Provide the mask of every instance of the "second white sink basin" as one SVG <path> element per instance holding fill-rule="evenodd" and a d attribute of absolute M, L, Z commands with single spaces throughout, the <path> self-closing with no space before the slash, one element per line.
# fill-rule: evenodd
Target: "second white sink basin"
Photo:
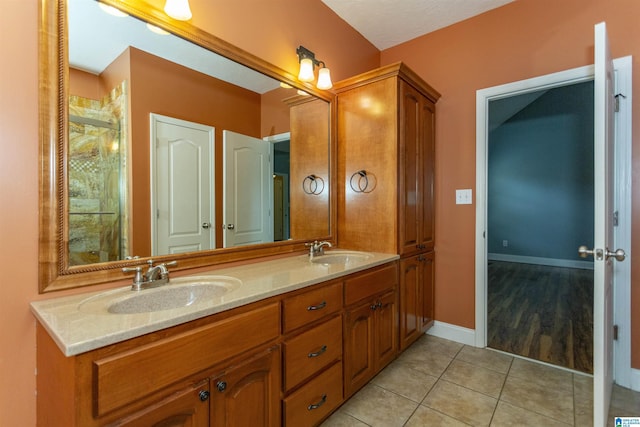
<path fill-rule="evenodd" d="M 354 251 L 332 250 L 334 251 L 328 251 L 323 255 L 318 255 L 309 261 L 313 263 L 322 264 L 347 264 L 355 262 L 364 261 L 372 257 L 370 253 Z"/>
<path fill-rule="evenodd" d="M 81 303 L 80 310 L 87 312 L 105 312 L 115 314 L 127 314 L 148 313 L 166 310 L 185 308 L 191 306 L 210 301 L 215 298 L 222 296 L 240 286 L 241 282 L 237 279 L 229 277 L 213 276 L 200 276 L 171 279 L 168 284 L 155 288 L 138 291 L 120 290 L 113 292 L 108 292 L 89 298 Z"/>

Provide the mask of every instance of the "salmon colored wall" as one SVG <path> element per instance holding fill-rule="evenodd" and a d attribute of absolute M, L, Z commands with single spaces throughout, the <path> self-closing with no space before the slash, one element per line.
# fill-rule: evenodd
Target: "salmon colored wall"
<path fill-rule="evenodd" d="M 96 75 L 87 72 L 72 68 L 69 69 L 69 94 L 79 96 L 95 100 L 98 100 L 102 98 L 103 94 L 100 87 L 100 82 Z"/>
<path fill-rule="evenodd" d="M 151 255 L 150 244 L 151 240 L 149 222 L 150 215 L 149 150 L 150 131 L 149 126 L 149 114 L 154 113 L 215 127 L 215 137 L 216 229 L 221 229 L 222 211 L 223 154 L 222 150 L 223 130 L 229 130 L 255 137 L 260 137 L 260 123 L 261 95 L 213 78 L 151 55 L 139 50 L 130 48 L 131 68 L 131 106 L 132 162 L 136 165 L 133 176 L 133 207 L 132 224 L 133 228 L 132 255 L 147 256 Z M 216 246 L 222 246 L 222 233 L 217 233 Z"/>
<path fill-rule="evenodd" d="M 35 427 L 36 392 L 35 387 L 35 320 L 29 309 L 29 301 L 69 294 L 64 292 L 39 296 L 37 291 L 38 245 L 38 149 L 39 145 L 38 108 L 38 0 L 1 0 L 2 9 L 12 13 L 0 13 L 0 55 L 3 65 L 0 69 L 0 144 L 0 201 L 0 258 L 3 264 L 0 279 L 0 398 L 0 426 Z M 190 0 L 195 23 L 225 40 L 257 55 L 292 73 L 296 73 L 295 49 L 300 43 L 313 50 L 331 67 L 336 80 L 377 67 L 380 59 L 379 51 L 325 7 L 319 0 L 284 0 L 276 2 L 253 2 L 248 6 L 246 1 Z M 259 13 L 245 13 L 248 7 L 264 7 Z M 241 23 L 250 23 L 255 30 L 247 30 Z M 313 17 L 313 26 L 301 18 Z"/>
<path fill-rule="evenodd" d="M 637 0 L 519 0 L 500 8 L 443 29 L 382 52 L 382 65 L 402 60 L 443 94 L 437 105 L 436 140 L 437 196 L 436 320 L 474 329 L 475 277 L 475 205 L 455 205 L 455 189 L 475 187 L 476 90 L 586 65 L 593 63 L 593 28 L 596 23 L 606 20 L 613 57 L 633 55 L 633 84 L 634 90 L 633 123 L 640 124 L 640 28 L 639 24 L 640 4 Z M 632 306 L 640 307 L 640 221 L 633 221 L 632 259 Z M 640 138 L 636 130 L 633 139 L 633 218 L 640 218 Z M 632 366 L 640 369 L 640 313 L 636 309 L 632 316 Z"/>

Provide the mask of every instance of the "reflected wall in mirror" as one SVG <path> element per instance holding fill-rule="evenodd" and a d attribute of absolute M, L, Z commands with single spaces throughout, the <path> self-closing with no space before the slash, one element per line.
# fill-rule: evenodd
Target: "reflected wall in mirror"
<path fill-rule="evenodd" d="M 41 83 L 42 172 L 41 211 L 41 291 L 98 283 L 122 277 L 121 266 L 142 262 L 146 257 L 179 259 L 182 269 L 296 250 L 303 241 L 331 237 L 331 148 L 330 121 L 332 96 L 298 84 L 291 75 L 185 23 L 177 23 L 143 2 L 131 0 L 106 0 L 129 14 L 121 18 L 106 14 L 95 0 L 42 1 Z M 311 175 L 323 184 L 320 192 L 305 191 L 304 180 Z"/>

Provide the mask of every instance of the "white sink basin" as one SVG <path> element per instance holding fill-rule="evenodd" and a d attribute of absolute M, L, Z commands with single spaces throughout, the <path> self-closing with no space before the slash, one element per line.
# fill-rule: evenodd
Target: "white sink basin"
<path fill-rule="evenodd" d="M 170 280 L 168 284 L 155 288 L 138 291 L 122 290 L 105 292 L 89 298 L 80 304 L 80 310 L 85 312 L 121 314 L 127 314 L 148 313 L 166 310 L 185 308 L 208 302 L 238 288 L 241 284 L 240 280 L 231 277 L 215 276 L 199 276 L 197 277 L 187 277 Z"/>
<path fill-rule="evenodd" d="M 334 250 L 332 251 L 326 251 L 324 255 L 318 255 L 309 261 L 313 263 L 321 264 L 325 265 L 336 264 L 341 264 L 343 265 L 351 263 L 364 261 L 372 257 L 372 255 L 366 252 L 350 251 Z"/>

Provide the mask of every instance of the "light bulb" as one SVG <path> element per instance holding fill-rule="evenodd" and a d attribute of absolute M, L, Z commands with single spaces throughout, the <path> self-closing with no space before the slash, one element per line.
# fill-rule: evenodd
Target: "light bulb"
<path fill-rule="evenodd" d="M 105 4 L 100 2 L 98 5 L 103 11 L 113 16 L 120 17 L 125 17 L 129 16 L 129 15 L 112 6 L 108 5 Z"/>
<path fill-rule="evenodd" d="M 167 15 L 174 19 L 183 21 L 187 21 L 191 19 L 192 15 L 189 4 L 188 0 L 166 0 L 164 10 Z"/>
<path fill-rule="evenodd" d="M 310 82 L 314 80 L 313 66 L 313 62 L 310 58 L 305 58 L 300 61 L 300 69 L 298 77 L 299 80 L 305 82 Z"/>
<path fill-rule="evenodd" d="M 318 75 L 317 88 L 323 90 L 327 90 L 332 88 L 332 83 L 330 75 L 330 71 L 328 68 L 324 67 L 319 69 Z"/>

